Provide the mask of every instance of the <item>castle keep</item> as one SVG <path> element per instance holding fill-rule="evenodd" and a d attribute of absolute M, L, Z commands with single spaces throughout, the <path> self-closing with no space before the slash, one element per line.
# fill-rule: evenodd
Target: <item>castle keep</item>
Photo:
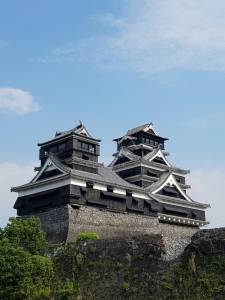
<path fill-rule="evenodd" d="M 19 194 L 14 206 L 19 216 L 35 215 L 41 219 L 42 225 L 47 234 L 48 240 L 53 243 L 68 241 L 74 241 L 78 232 L 85 231 L 96 231 L 103 238 L 107 237 L 130 236 L 140 234 L 160 233 L 164 236 L 166 244 L 173 245 L 174 239 L 179 238 L 180 248 L 184 245 L 194 232 L 207 223 L 205 219 L 205 210 L 210 205 L 200 203 L 193 200 L 188 196 L 187 191 L 190 186 L 186 184 L 185 176 L 189 171 L 174 167 L 168 160 L 169 153 L 165 151 L 165 143 L 167 139 L 160 136 L 155 130 L 151 123 L 128 130 L 126 134 L 114 140 L 117 144 L 117 151 L 111 164 L 107 167 L 98 162 L 100 151 L 100 140 L 91 135 L 82 123 L 72 130 L 57 133 L 53 139 L 39 144 L 40 150 L 40 167 L 36 168 L 37 174 L 29 183 L 11 189 Z"/>

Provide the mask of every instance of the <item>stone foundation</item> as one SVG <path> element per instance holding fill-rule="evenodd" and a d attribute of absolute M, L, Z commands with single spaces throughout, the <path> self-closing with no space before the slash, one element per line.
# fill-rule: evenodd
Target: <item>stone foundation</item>
<path fill-rule="evenodd" d="M 99 234 L 100 238 L 104 239 L 123 238 L 123 237 L 130 238 L 141 235 L 161 234 L 162 236 L 166 251 L 165 259 L 169 260 L 175 258 L 182 253 L 184 249 L 190 242 L 192 237 L 199 229 L 195 227 L 191 227 L 159 223 L 158 218 L 145 216 L 129 213 L 121 213 L 102 210 L 92 207 L 82 206 L 79 208 L 74 208 L 69 205 L 62 207 L 53 209 L 47 212 L 35 215 L 41 219 L 42 225 L 47 234 L 47 237 L 50 243 L 70 242 L 74 242 L 79 232 L 92 231 Z"/>
<path fill-rule="evenodd" d="M 62 206 L 64 207 L 60 207 L 52 209 L 48 211 L 36 214 L 34 214 L 34 216 L 40 218 L 43 230 L 46 232 L 46 236 L 49 243 L 54 244 L 58 244 L 66 241 L 67 240 L 69 224 L 69 207 L 67 206 Z"/>

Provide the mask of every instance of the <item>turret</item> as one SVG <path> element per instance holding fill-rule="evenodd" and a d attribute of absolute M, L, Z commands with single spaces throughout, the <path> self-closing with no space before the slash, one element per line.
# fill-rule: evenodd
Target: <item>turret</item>
<path fill-rule="evenodd" d="M 98 158 L 100 154 L 100 140 L 92 137 L 84 125 L 80 122 L 78 126 L 68 131 L 60 132 L 56 132 L 55 137 L 52 139 L 38 144 L 40 147 L 39 157 L 41 162 L 42 167 L 50 153 L 55 156 L 63 163 L 70 167 L 83 170 L 88 166 L 93 168 L 92 172 L 95 172 L 94 163 L 98 163 Z M 83 160 L 83 165 L 81 168 L 81 163 Z M 77 165 L 79 160 L 79 166 Z M 89 168 L 88 171 L 92 171 Z"/>
<path fill-rule="evenodd" d="M 117 150 L 119 151 L 122 147 L 126 147 L 130 150 L 135 154 L 142 157 L 144 156 L 155 148 L 160 148 L 164 151 L 164 145 L 166 140 L 169 140 L 166 138 L 164 138 L 158 135 L 158 134 L 155 130 L 152 123 L 148 123 L 138 127 L 128 130 L 126 134 L 119 138 L 113 140 L 117 142 Z"/>

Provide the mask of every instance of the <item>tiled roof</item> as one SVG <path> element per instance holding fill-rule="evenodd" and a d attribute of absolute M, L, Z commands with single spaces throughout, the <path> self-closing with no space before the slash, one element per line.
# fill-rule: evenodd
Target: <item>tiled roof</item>
<path fill-rule="evenodd" d="M 202 209 L 208 208 L 211 206 L 208 204 L 202 203 L 192 200 L 192 202 L 187 201 L 183 199 L 171 197 L 163 195 L 155 194 L 151 194 L 151 198 L 155 199 L 156 201 L 173 205 L 186 206 L 190 207 L 194 207 Z"/>
<path fill-rule="evenodd" d="M 153 126 L 153 123 L 147 123 L 142 125 L 141 125 L 137 127 L 131 129 L 127 131 L 127 133 L 123 136 L 119 138 L 114 139 L 114 141 L 119 142 L 125 137 L 131 136 L 130 137 L 137 133 L 141 131 L 144 131 L 150 134 L 154 135 L 159 136 L 159 135 L 156 131 Z M 165 140 L 167 140 L 166 138 Z"/>
<path fill-rule="evenodd" d="M 150 160 L 156 155 L 159 150 L 159 148 L 153 148 L 153 150 L 144 156 L 143 159 Z"/>
<path fill-rule="evenodd" d="M 114 160 L 111 162 L 109 166 L 113 166 L 119 157 L 123 157 L 123 156 L 127 157 L 130 161 L 132 161 L 140 159 L 140 157 L 132 152 L 127 148 L 126 147 L 122 147 L 119 151 L 119 152 L 116 153 L 115 156 Z"/>
<path fill-rule="evenodd" d="M 151 129 L 151 133 L 156 135 L 156 134 L 152 126 L 154 125 L 152 123 L 148 123 L 143 125 L 142 125 L 129 130 L 128 130 L 126 135 L 132 135 L 136 133 L 144 130 L 149 128 L 150 131 Z"/>
<path fill-rule="evenodd" d="M 195 201 L 191 202 L 177 198 L 168 197 L 160 195 L 156 195 L 151 193 L 152 190 L 140 187 L 137 186 L 128 182 L 123 179 L 113 171 L 111 167 L 106 167 L 99 163 L 98 170 L 98 174 L 72 169 L 62 163 L 55 157 L 52 154 L 50 158 L 55 165 L 57 167 L 66 173 L 60 177 L 57 177 L 57 179 L 53 178 L 52 179 L 56 180 L 60 180 L 60 178 L 64 178 L 68 176 L 72 176 L 72 177 L 86 181 L 92 181 L 95 183 L 99 183 L 104 185 L 108 185 L 116 187 L 123 189 L 128 189 L 143 194 L 147 195 L 151 199 L 155 199 L 156 201 L 163 202 L 165 201 L 171 203 L 172 205 L 177 204 L 183 205 L 182 204 L 204 208 L 209 207 L 209 205 L 196 202 Z M 39 185 L 46 181 L 47 182 L 51 181 L 51 178 L 45 180 L 41 180 L 36 182 L 31 182 L 27 184 L 18 187 L 12 188 L 12 191 L 17 191 L 33 187 L 36 185 Z M 160 180 L 152 185 L 155 189 L 157 183 L 157 187 L 163 184 L 170 174 L 169 171 L 161 176 Z"/>
<path fill-rule="evenodd" d="M 72 134 L 80 135 L 80 136 L 85 138 L 90 139 L 97 141 L 102 141 L 99 139 L 97 139 L 92 136 L 88 131 L 86 127 L 81 123 L 81 124 L 70 130 L 61 132 L 56 132 L 55 137 L 52 139 L 48 141 L 42 143 L 38 143 L 39 146 L 43 145 L 56 140 L 60 139 L 69 135 Z"/>
<path fill-rule="evenodd" d="M 128 182 L 123 179 L 113 171 L 111 167 L 106 167 L 102 164 L 98 164 L 98 174 L 79 170 L 70 168 L 64 164 L 59 161 L 55 156 L 51 154 L 49 157 L 55 165 L 57 167 L 69 175 L 78 179 L 84 180 L 87 181 L 92 181 L 103 184 L 108 185 L 113 185 L 121 188 L 134 190 L 140 192 L 145 193 L 145 192 L 142 188 L 132 184 Z M 31 183 L 28 184 L 23 186 L 24 187 L 31 185 Z"/>
<path fill-rule="evenodd" d="M 160 187 L 161 187 L 171 174 L 171 172 L 167 172 L 163 173 L 159 179 L 148 187 L 145 189 L 149 192 L 151 192 L 159 188 Z"/>

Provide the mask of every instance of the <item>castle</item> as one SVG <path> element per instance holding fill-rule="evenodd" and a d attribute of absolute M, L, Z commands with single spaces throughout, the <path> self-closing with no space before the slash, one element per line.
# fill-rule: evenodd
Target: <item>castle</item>
<path fill-rule="evenodd" d="M 126 134 L 114 140 L 117 144 L 117 151 L 111 164 L 107 167 L 97 161 L 100 154 L 100 140 L 93 137 L 82 123 L 76 127 L 66 132 L 57 132 L 53 139 L 37 144 L 40 148 L 40 167 L 35 168 L 37 174 L 29 183 L 11 189 L 19 194 L 14 207 L 17 211 L 18 216 L 34 215 L 40 218 L 48 239 L 52 243 L 58 243 L 75 240 L 78 233 L 82 231 L 95 231 L 103 238 L 155 233 L 159 233 L 163 235 L 166 245 L 174 252 L 179 252 L 189 241 L 191 236 L 202 226 L 206 225 L 205 211 L 210 205 L 200 203 L 193 200 L 188 196 L 187 191 L 190 186 L 186 184 L 185 176 L 190 172 L 171 165 L 168 159 L 169 153 L 165 151 L 165 143 L 167 139 L 160 136 L 154 128 L 152 123 L 147 124 L 128 130 Z M 179 239 L 179 248 L 173 249 L 175 239 Z"/>

